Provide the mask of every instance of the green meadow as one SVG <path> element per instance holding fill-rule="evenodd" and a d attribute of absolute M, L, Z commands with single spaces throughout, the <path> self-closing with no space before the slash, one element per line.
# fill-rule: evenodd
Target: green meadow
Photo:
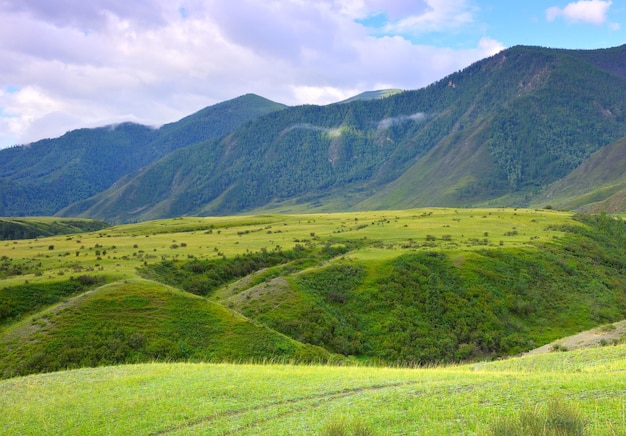
<path fill-rule="evenodd" d="M 390 435 L 496 434 L 497 424 L 502 417 L 515 417 L 524 411 L 543 413 L 551 401 L 557 400 L 576 411 L 583 433 L 550 433 L 547 427 L 545 434 L 621 435 L 626 433 L 626 379 L 620 375 L 626 370 L 626 346 L 617 346 L 512 359 L 503 361 L 457 366 L 415 369 L 359 367 L 181 363 L 158 363 L 86 369 L 16 378 L 0 382 L 1 429 L 4 434 L 169 434 L 305 435 L 348 434 Z"/>
<path fill-rule="evenodd" d="M 626 304 L 626 232 L 622 221 L 605 215 L 594 216 L 540 209 L 431 209 L 320 214 L 179 218 L 100 228 L 95 231 L 3 241 L 0 246 L 0 379 L 0 432 L 12 434 L 528 434 L 527 428 L 514 433 L 507 425 L 522 425 L 529 416 L 539 428 L 566 421 L 587 433 L 540 433 L 545 434 L 626 434 L 623 338 L 593 349 L 519 357 L 524 352 L 578 332 L 624 319 Z M 58 221 L 47 219 L 40 224 L 60 226 Z"/>
<path fill-rule="evenodd" d="M 369 240 L 375 242 L 349 254 L 356 260 L 380 262 L 408 251 L 442 250 L 461 257 L 465 251 L 488 247 L 526 247 L 553 240 L 564 234 L 554 228 L 571 222 L 571 213 L 547 210 L 500 209 L 421 209 L 417 210 L 343 213 L 308 215 L 269 215 L 242 217 L 179 218 L 110 227 L 94 232 L 19 240 L 4 241 L 0 247 L 3 263 L 20 268 L 19 274 L 10 274 L 4 270 L 0 276 L 3 287 L 28 283 L 59 281 L 83 273 L 108 276 L 110 280 L 137 277 L 137 268 L 148 263 L 155 263 L 162 260 L 181 260 L 188 258 L 208 259 L 277 248 L 291 249 L 298 244 L 315 243 L 337 240 Z"/>

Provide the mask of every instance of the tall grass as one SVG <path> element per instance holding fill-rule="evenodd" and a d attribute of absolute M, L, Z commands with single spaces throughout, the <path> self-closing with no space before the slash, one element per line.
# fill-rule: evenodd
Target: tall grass
<path fill-rule="evenodd" d="M 558 398 L 550 400 L 547 405 L 537 404 L 533 406 L 527 406 L 521 410 L 516 415 L 501 417 L 491 426 L 491 433 L 495 436 L 582 436 L 586 434 L 586 419 L 580 411 L 575 405 L 566 402 Z"/>

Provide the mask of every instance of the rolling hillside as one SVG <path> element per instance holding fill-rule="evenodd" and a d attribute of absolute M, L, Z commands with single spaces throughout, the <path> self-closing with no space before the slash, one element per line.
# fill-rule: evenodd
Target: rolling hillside
<path fill-rule="evenodd" d="M 4 378 L 22 374 L 63 370 L 68 368 L 142 362 L 156 360 L 232 361 L 261 362 L 265 360 L 308 362 L 330 360 L 330 353 L 320 348 L 302 344 L 255 323 L 224 307 L 195 296 L 154 283 L 135 280 L 115 283 L 78 295 L 39 313 L 31 322 L 17 324 L 5 332 L 0 340 L 0 374 Z"/>
<path fill-rule="evenodd" d="M 111 227 L 94 232 L 6 242 L 0 260 L 0 378 L 77 367 L 154 361 L 221 361 L 366 362 L 372 364 L 426 365 L 435 362 L 462 362 L 514 355 L 602 324 L 622 320 L 626 312 L 626 230 L 623 222 L 605 215 L 587 216 L 547 210 L 499 209 L 421 209 L 415 210 L 305 215 L 269 215 L 174 219 Z"/>
<path fill-rule="evenodd" d="M 626 80 L 621 65 L 626 46 L 608 50 L 574 51 L 515 46 L 422 89 L 397 93 L 381 99 L 361 100 L 325 106 L 298 106 L 263 116 L 217 140 L 199 143 L 176 152 L 115 184 L 108 190 L 62 211 L 60 215 L 94 217 L 117 223 L 183 215 L 224 215 L 254 211 L 282 211 L 291 212 L 388 209 L 433 206 L 525 206 L 535 202 L 546 187 L 571 173 L 597 151 L 626 136 Z"/>

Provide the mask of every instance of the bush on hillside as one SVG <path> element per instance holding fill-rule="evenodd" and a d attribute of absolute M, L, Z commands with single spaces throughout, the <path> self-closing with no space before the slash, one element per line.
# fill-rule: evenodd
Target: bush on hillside
<path fill-rule="evenodd" d="M 586 434 L 586 419 L 576 407 L 559 399 L 553 399 L 544 407 L 540 405 L 528 406 L 521 410 L 518 415 L 500 417 L 491 427 L 491 434 L 496 436 L 582 436 Z"/>

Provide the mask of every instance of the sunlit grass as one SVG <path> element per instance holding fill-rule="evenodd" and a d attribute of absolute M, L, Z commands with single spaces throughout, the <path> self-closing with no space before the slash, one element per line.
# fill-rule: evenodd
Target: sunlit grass
<path fill-rule="evenodd" d="M 0 256 L 7 256 L 14 262 L 35 265 L 33 273 L 9 277 L 0 280 L 0 286 L 12 286 L 30 282 L 47 282 L 60 280 L 86 273 L 94 275 L 107 275 L 111 280 L 137 277 L 136 269 L 146 263 L 154 263 L 166 259 L 181 260 L 193 257 L 205 259 L 269 250 L 279 247 L 286 250 L 303 243 L 319 244 L 332 239 L 381 241 L 349 254 L 360 260 L 382 261 L 395 257 L 408 250 L 441 250 L 453 253 L 489 247 L 513 247 L 554 240 L 563 234 L 548 227 L 572 222 L 570 213 L 545 210 L 507 209 L 445 209 L 439 209 L 296 215 L 266 215 L 243 217 L 178 218 L 112 227 L 98 232 L 16 241 L 5 241 L 0 244 Z"/>
<path fill-rule="evenodd" d="M 566 363 L 570 353 L 558 353 L 480 365 L 469 365 L 424 369 L 357 367 L 207 364 L 151 364 L 90 369 L 25 377 L 0 382 L 1 428 L 5 434 L 192 434 L 285 435 L 320 434 L 333 422 L 346 422 L 382 435 L 419 434 L 489 434 L 492 425 L 503 417 L 513 416 L 530 407 L 545 407 L 552 399 L 576 405 L 585 421 L 588 434 L 622 434 L 626 429 L 624 396 L 626 380 L 614 371 L 626 368 L 626 347 L 618 346 L 572 353 L 578 361 L 576 368 Z M 605 361 L 603 365 L 596 365 L 598 357 Z"/>
<path fill-rule="evenodd" d="M 620 376 L 626 369 L 626 346 L 613 346 L 573 352 L 559 353 L 469 365 L 423 369 L 399 368 L 177 363 L 163 363 L 86 369 L 10 379 L 0 382 L 0 434 L 208 434 L 277 435 L 321 434 L 334 424 L 370 430 L 374 435 L 426 434 L 489 434 L 493 424 L 504 416 L 517 416 L 521 410 L 545 407 L 552 398 L 576 405 L 585 420 L 588 434 L 626 434 L 626 379 Z M 210 259 L 279 247 L 286 251 L 299 244 L 319 245 L 349 241 L 368 241 L 342 257 L 361 261 L 371 271 L 403 253 L 418 251 L 445 251 L 456 265 L 475 255 L 477 249 L 523 248 L 563 238 L 563 233 L 552 229 L 564 224 L 582 225 L 571 220 L 572 214 L 548 210 L 444 209 L 301 215 L 266 215 L 246 217 L 181 218 L 112 227 L 95 233 L 5 242 L 0 245 L 0 255 L 35 267 L 33 272 L 0 280 L 0 287 L 39 282 L 60 281 L 86 274 L 122 280 L 103 289 L 146 287 L 146 283 L 137 279 L 137 267 L 166 260 Z M 114 303 L 113 293 L 101 292 L 97 298 Z M 187 295 L 185 305 L 200 304 L 201 298 Z M 183 299 L 184 293 L 171 290 L 168 295 Z M 157 316 L 149 317 L 157 336 Z M 233 339 L 225 336 L 220 343 L 226 348 Z M 29 317 L 11 329 L 34 322 Z M 78 323 L 81 318 L 57 320 Z M 119 302 L 127 298 L 119 293 Z"/>

